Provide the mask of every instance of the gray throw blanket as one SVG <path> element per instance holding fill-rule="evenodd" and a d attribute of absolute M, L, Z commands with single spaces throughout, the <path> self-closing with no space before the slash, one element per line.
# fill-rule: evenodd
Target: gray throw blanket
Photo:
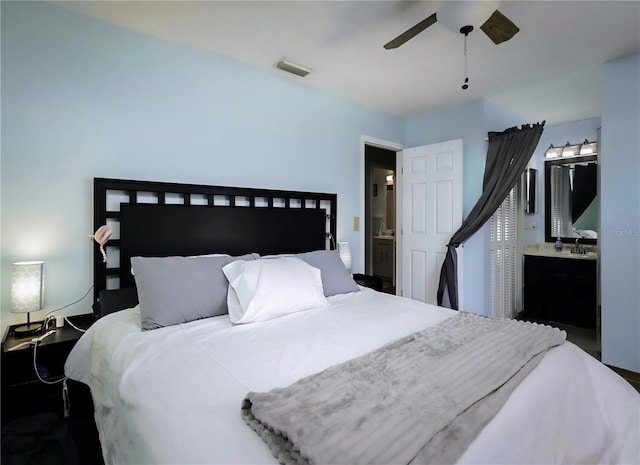
<path fill-rule="evenodd" d="M 564 342 L 566 334 L 555 328 L 513 320 L 493 319 L 469 313 L 461 313 L 443 322 L 400 339 L 372 352 L 304 378 L 285 388 L 277 388 L 267 393 L 249 393 L 242 404 L 242 417 L 265 441 L 281 464 L 361 464 L 453 463 L 501 407 L 516 386 L 534 367 L 547 349 Z"/>

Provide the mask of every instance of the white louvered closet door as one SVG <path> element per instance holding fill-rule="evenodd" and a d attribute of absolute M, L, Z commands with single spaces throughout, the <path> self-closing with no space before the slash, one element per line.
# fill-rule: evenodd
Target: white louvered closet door
<path fill-rule="evenodd" d="M 514 187 L 490 220 L 491 254 L 490 264 L 491 268 L 491 292 L 492 316 L 499 318 L 512 318 L 516 316 L 517 310 L 517 295 L 516 291 L 517 273 L 517 260 L 518 256 L 517 245 L 517 218 L 518 214 L 517 199 L 517 187 Z"/>

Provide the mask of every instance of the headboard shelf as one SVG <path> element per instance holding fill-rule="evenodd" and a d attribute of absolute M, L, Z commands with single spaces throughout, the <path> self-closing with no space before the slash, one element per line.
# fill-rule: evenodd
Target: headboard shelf
<path fill-rule="evenodd" d="M 188 255 L 203 253 L 225 252 L 233 255 L 254 252 L 263 254 L 307 251 L 332 245 L 328 236 L 336 237 L 337 194 L 248 188 L 100 178 L 94 178 L 94 230 L 106 223 L 114 228 L 113 238 L 106 244 L 108 260 L 105 265 L 97 246 L 94 257 L 94 303 L 101 290 L 134 286 L 134 280 L 130 273 L 130 257 L 137 255 L 151 256 Z"/>

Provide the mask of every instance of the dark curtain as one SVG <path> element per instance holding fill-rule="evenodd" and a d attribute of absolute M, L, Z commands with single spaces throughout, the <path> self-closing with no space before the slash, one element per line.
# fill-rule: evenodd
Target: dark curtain
<path fill-rule="evenodd" d="M 456 248 L 481 228 L 503 202 L 524 171 L 537 145 L 543 130 L 544 122 L 533 125 L 525 125 L 520 128 L 514 127 L 501 132 L 490 132 L 483 183 L 483 191 L 479 199 L 459 229 L 452 237 L 447 247 L 447 252 L 441 271 L 437 297 L 439 305 L 458 310 L 457 255 Z"/>
<path fill-rule="evenodd" d="M 597 191 L 597 163 L 590 163 L 586 165 L 575 165 L 572 198 L 572 222 L 575 222 L 586 210 L 595 198 Z"/>

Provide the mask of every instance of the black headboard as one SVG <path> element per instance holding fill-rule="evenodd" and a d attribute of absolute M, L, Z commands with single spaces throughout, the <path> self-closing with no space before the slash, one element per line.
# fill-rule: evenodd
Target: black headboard
<path fill-rule="evenodd" d="M 108 264 L 103 263 L 101 254 L 96 243 L 94 258 L 94 303 L 101 290 L 126 288 L 135 285 L 130 271 L 130 257 L 135 256 L 160 256 L 226 253 L 237 255 L 253 252 L 261 254 L 296 253 L 327 248 L 331 243 L 328 234 L 336 237 L 337 194 L 332 194 L 214 186 L 98 178 L 94 178 L 94 229 L 106 224 L 114 228 L 114 237 L 106 245 Z"/>

